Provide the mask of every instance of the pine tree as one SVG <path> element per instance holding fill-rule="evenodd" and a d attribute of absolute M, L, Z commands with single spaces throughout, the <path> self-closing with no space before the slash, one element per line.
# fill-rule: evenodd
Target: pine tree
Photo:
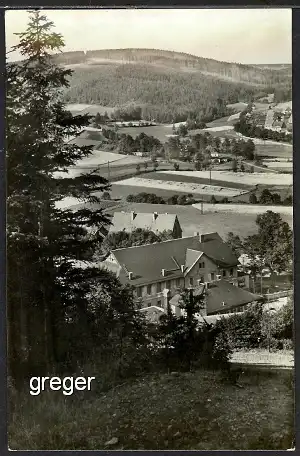
<path fill-rule="evenodd" d="M 108 182 L 95 172 L 73 176 L 68 173 L 68 168 L 91 153 L 91 148 L 67 144 L 66 138 L 79 132 L 90 120 L 88 116 L 73 116 L 66 110 L 62 101 L 62 92 L 68 85 L 72 72 L 58 66 L 52 53 L 58 51 L 65 45 L 62 36 L 52 31 L 53 25 L 40 11 L 31 12 L 28 26 L 25 32 L 18 34 L 20 42 L 15 48 L 24 58 L 23 62 L 7 64 L 7 225 L 9 372 L 15 378 L 36 373 L 41 376 L 55 362 L 64 361 L 70 348 L 60 342 L 70 327 L 80 323 L 82 334 L 88 334 L 91 318 L 88 299 L 91 283 L 101 276 L 101 271 L 93 267 L 81 268 L 76 263 L 86 251 L 92 251 L 101 239 L 98 229 L 108 221 L 100 210 L 92 211 L 86 208 L 74 211 L 58 209 L 57 203 L 70 196 L 89 202 L 100 202 L 95 193 L 109 188 Z"/>

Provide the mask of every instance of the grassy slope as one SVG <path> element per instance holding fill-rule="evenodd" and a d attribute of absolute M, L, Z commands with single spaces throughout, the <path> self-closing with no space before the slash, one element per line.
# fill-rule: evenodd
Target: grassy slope
<path fill-rule="evenodd" d="M 104 393 L 89 392 L 83 401 L 78 397 L 63 397 L 62 392 L 43 393 L 37 397 L 31 397 L 27 394 L 11 416 L 9 431 L 9 449 L 72 450 L 78 449 L 167 450 L 183 449 L 211 450 L 286 449 L 291 447 L 294 432 L 293 427 L 293 395 L 291 381 L 291 373 L 261 372 L 245 372 L 240 381 L 244 388 L 238 388 L 222 380 L 221 374 L 200 371 L 193 373 L 149 375 Z M 114 437 L 116 444 L 106 445 Z"/>

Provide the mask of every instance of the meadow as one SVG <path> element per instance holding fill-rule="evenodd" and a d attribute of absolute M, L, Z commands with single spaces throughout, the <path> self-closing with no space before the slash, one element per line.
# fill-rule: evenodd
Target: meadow
<path fill-rule="evenodd" d="M 143 133 L 147 134 L 148 136 L 152 136 L 158 139 L 160 142 L 165 143 L 168 139 L 168 135 L 172 135 L 173 134 L 172 125 L 168 124 L 162 124 L 158 125 L 152 126 L 130 127 L 119 128 L 117 133 L 121 133 L 125 134 L 130 135 L 134 138 L 140 134 Z"/>
<path fill-rule="evenodd" d="M 239 183 L 241 182 L 251 186 L 254 186 L 259 184 L 264 185 L 292 185 L 293 181 L 292 176 L 288 174 L 272 173 L 247 173 L 227 171 L 213 171 L 212 174 L 214 179 L 221 181 L 227 182 L 231 182 L 234 188 L 235 183 Z M 185 176 L 200 177 L 207 178 L 207 171 L 173 171 L 174 175 Z M 158 173 L 166 173 L 166 171 L 158 171 Z"/>
<path fill-rule="evenodd" d="M 189 182 L 178 182 L 171 180 L 158 180 L 148 179 L 144 177 L 133 177 L 131 178 L 119 181 L 114 185 L 133 186 L 143 187 L 147 189 L 154 189 L 171 190 L 175 193 L 180 192 L 192 193 L 194 195 L 215 195 L 222 198 L 225 197 L 233 197 L 241 194 L 247 192 L 247 190 L 237 189 L 233 188 L 216 186 L 207 184 L 200 184 Z"/>
<path fill-rule="evenodd" d="M 265 372 L 244 367 L 240 382 L 240 388 L 225 380 L 222 374 L 202 369 L 194 372 L 163 374 L 146 374 L 135 380 L 131 380 L 106 390 L 101 387 L 104 373 L 98 377 L 94 388 L 88 396 L 78 393 L 72 397 L 62 395 L 60 391 L 44 392 L 33 400 L 26 391 L 15 398 L 14 407 L 11 413 L 8 432 L 9 448 L 14 450 L 187 450 L 285 450 L 292 447 L 294 436 L 294 410 L 293 371 L 278 370 Z M 103 366 L 106 374 L 107 368 Z"/>
<path fill-rule="evenodd" d="M 247 204 L 214 204 L 204 203 L 203 205 L 204 211 L 209 211 L 226 213 L 239 214 L 252 214 L 256 215 L 264 213 L 268 210 L 279 213 L 283 216 L 292 219 L 293 215 L 293 206 L 271 206 Z M 201 203 L 197 203 L 192 206 L 200 210 L 202 209 Z"/>
<path fill-rule="evenodd" d="M 189 175 L 177 174 L 172 170 L 168 171 L 149 173 L 146 178 L 150 178 L 154 180 L 163 180 L 177 182 L 182 182 L 195 184 L 199 184 L 212 185 L 221 187 L 226 188 L 226 187 L 244 190 L 252 190 L 253 186 L 243 182 L 236 182 L 233 184 L 230 182 L 226 182 L 215 178 L 215 170 L 212 170 L 210 179 L 210 171 L 204 171 L 204 177 L 196 177 L 193 175 Z"/>

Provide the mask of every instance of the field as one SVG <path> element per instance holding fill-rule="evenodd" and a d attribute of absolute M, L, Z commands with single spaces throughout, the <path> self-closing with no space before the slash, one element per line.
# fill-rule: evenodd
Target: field
<path fill-rule="evenodd" d="M 184 192 L 191 193 L 194 195 L 215 195 L 219 197 L 231 197 L 239 195 L 246 192 L 244 190 L 232 188 L 201 184 L 194 183 L 180 182 L 176 182 L 172 180 L 168 181 L 164 180 L 157 180 L 149 179 L 142 177 L 131 177 L 133 178 L 126 179 L 122 181 L 118 181 L 115 185 L 119 185 L 144 187 L 149 189 L 153 189 L 172 190 L 174 193 L 179 192 Z"/>
<path fill-rule="evenodd" d="M 119 175 L 117 174 L 125 175 L 129 173 L 136 173 L 136 165 L 139 164 L 143 169 L 143 164 L 151 162 L 148 158 L 144 158 L 133 156 L 112 153 L 98 150 L 94 150 L 89 156 L 78 161 L 77 165 L 69 168 L 69 176 L 66 173 L 56 172 L 54 176 L 61 177 L 78 176 L 82 173 L 94 170 L 99 168 L 99 172 L 104 178 L 109 178 Z"/>
<path fill-rule="evenodd" d="M 293 170 L 293 163 L 292 161 L 288 162 L 267 161 L 263 161 L 263 164 L 267 166 L 268 168 L 275 169 L 279 171 L 288 171 L 292 172 Z"/>
<path fill-rule="evenodd" d="M 292 176 L 288 174 L 272 173 L 245 173 L 237 172 L 237 173 L 226 171 L 212 171 L 212 178 L 221 181 L 227 182 L 231 182 L 233 186 L 237 183 L 244 183 L 248 185 L 253 186 L 260 184 L 265 185 L 292 185 L 293 180 Z M 202 178 L 207 178 L 207 172 L 203 171 L 173 171 L 174 175 L 192 176 Z M 165 171 L 159 171 L 159 173 L 165 173 Z"/>
<path fill-rule="evenodd" d="M 215 204 L 203 203 L 204 211 L 223 212 L 234 214 L 252 214 L 256 215 L 264 213 L 269 210 L 269 211 L 278 212 L 284 217 L 292 221 L 293 213 L 293 206 L 266 206 L 262 205 L 240 204 Z M 200 210 L 201 210 L 201 204 L 196 203 L 192 206 Z"/>
<path fill-rule="evenodd" d="M 239 112 L 245 110 L 248 105 L 248 103 L 240 102 L 236 102 L 238 103 L 229 104 L 226 106 L 227 108 L 235 110 L 237 112 Z"/>
<path fill-rule="evenodd" d="M 267 140 L 265 144 L 255 144 L 255 153 L 260 156 L 263 157 L 285 158 L 292 159 L 293 157 L 293 148 L 292 146 L 288 144 L 274 143 L 268 143 Z"/>
<path fill-rule="evenodd" d="M 167 141 L 168 139 L 167 135 L 171 135 L 173 134 L 172 125 L 168 124 L 163 124 L 154 126 L 135 127 L 131 127 L 119 128 L 117 133 L 121 133 L 130 135 L 134 138 L 140 134 L 140 133 L 144 133 L 148 135 L 149 136 L 153 136 L 163 143 Z"/>
<path fill-rule="evenodd" d="M 211 182 L 210 179 L 210 172 L 205 170 L 205 177 L 196 177 L 192 175 L 179 175 L 175 174 L 173 170 L 169 170 L 171 171 L 155 172 L 151 173 L 147 175 L 147 177 L 156 180 L 161 180 L 177 182 L 182 182 L 195 184 L 199 184 L 212 185 L 220 187 L 227 187 L 237 189 L 246 190 L 250 190 L 254 187 L 251 185 L 249 185 L 242 182 L 234 183 L 233 186 L 231 182 L 227 182 L 220 180 L 214 178 L 215 171 L 211 171 Z"/>
<path fill-rule="evenodd" d="M 150 193 L 154 193 L 158 196 L 166 199 L 173 196 L 175 194 L 174 190 L 169 190 L 139 186 L 132 186 L 118 185 L 118 182 L 112 184 L 111 190 L 111 194 L 113 198 L 125 198 L 131 194 L 137 194 L 143 192 Z M 201 199 L 206 201 L 210 201 L 212 195 L 201 195 Z M 181 194 L 186 194 L 191 193 L 188 191 L 176 191 L 176 194 L 180 195 Z"/>
<path fill-rule="evenodd" d="M 209 132 L 213 137 L 217 137 L 224 138 L 226 137 L 230 139 L 237 139 L 239 138 L 237 133 L 232 127 L 231 129 L 229 124 L 229 126 L 224 125 L 224 123 L 223 123 L 219 125 L 220 130 L 215 128 L 218 128 L 218 126 L 206 128 L 207 129 L 199 129 L 189 130 L 188 135 L 190 136 L 194 136 L 198 134 L 204 134 L 205 132 Z"/>
<path fill-rule="evenodd" d="M 33 399 L 25 391 L 16 398 L 14 407 L 10 415 L 8 433 L 9 449 L 14 450 L 108 450 L 198 450 L 285 450 L 292 447 L 294 436 L 294 406 L 293 371 L 265 371 L 245 367 L 239 381 L 240 388 L 225 380 L 221 373 L 202 369 L 195 372 L 163 374 L 146 374 L 135 380 L 131 380 L 106 390 L 101 389 L 103 369 L 97 377 L 97 372 L 91 371 L 96 377 L 94 386 L 86 397 L 77 392 L 71 397 L 64 397 L 60 391 L 46 391 Z"/>
<path fill-rule="evenodd" d="M 237 121 L 237 119 L 229 119 L 233 116 L 231 115 L 229 116 L 223 117 L 207 123 L 206 126 L 209 128 L 219 127 L 226 126 L 231 127 L 232 130 L 234 125 Z"/>

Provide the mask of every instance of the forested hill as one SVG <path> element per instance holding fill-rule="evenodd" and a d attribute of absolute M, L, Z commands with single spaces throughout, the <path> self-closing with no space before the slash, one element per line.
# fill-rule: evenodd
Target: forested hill
<path fill-rule="evenodd" d="M 264 68 L 260 66 L 231 63 L 207 59 L 187 54 L 168 51 L 145 49 L 114 49 L 106 50 L 79 52 L 67 52 L 55 56 L 56 61 L 74 70 L 70 83 L 70 88 L 66 91 L 65 100 L 69 103 L 93 103 L 108 106 L 122 106 L 133 102 L 143 107 L 145 117 L 151 117 L 161 121 L 172 121 L 172 116 L 190 111 L 212 109 L 216 104 L 218 99 L 222 99 L 222 103 L 234 103 L 238 101 L 248 101 L 271 92 L 278 92 L 280 101 L 291 100 L 291 67 L 287 66 L 271 68 Z"/>

